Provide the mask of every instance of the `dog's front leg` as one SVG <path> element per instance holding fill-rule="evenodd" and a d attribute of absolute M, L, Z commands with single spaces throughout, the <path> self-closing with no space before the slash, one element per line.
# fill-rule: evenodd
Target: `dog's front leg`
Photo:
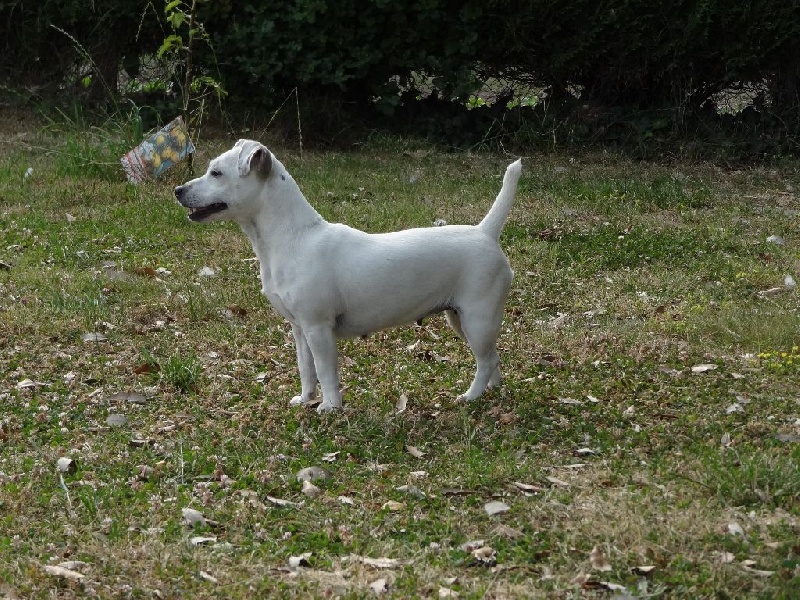
<path fill-rule="evenodd" d="M 296 324 L 292 324 L 292 332 L 294 337 L 297 357 L 297 363 L 300 375 L 301 385 L 301 394 L 292 398 L 289 405 L 299 405 L 313 402 L 316 397 L 317 374 L 315 368 L 314 359 L 303 331 L 301 327 Z"/>
<path fill-rule="evenodd" d="M 303 332 L 313 357 L 316 373 L 322 388 L 323 401 L 317 408 L 318 413 L 328 412 L 341 406 L 342 402 L 339 380 L 336 339 L 332 329 L 323 325 L 303 327 Z"/>

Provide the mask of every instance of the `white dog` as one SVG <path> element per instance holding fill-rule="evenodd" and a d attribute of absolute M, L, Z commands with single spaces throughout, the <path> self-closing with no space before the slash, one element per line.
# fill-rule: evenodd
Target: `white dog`
<path fill-rule="evenodd" d="M 459 397 L 465 400 L 477 399 L 486 388 L 499 384 L 501 377 L 496 342 L 513 273 L 498 241 L 513 200 L 522 168 L 519 159 L 507 168 L 499 195 L 487 215 L 477 226 L 457 225 L 414 229 L 371 235 L 344 225 L 328 223 L 306 200 L 292 176 L 266 147 L 252 140 L 239 140 L 234 147 L 211 161 L 206 174 L 175 188 L 175 195 L 194 221 L 234 220 L 243 228 L 259 260 L 263 294 L 290 324 L 294 335 L 302 392 L 291 400 L 291 405 L 314 402 L 318 381 L 322 387 L 322 402 L 316 410 L 326 412 L 341 406 L 336 338 L 363 336 L 388 327 L 411 323 L 444 310 L 449 324 L 469 344 L 478 366 L 470 388 Z"/>

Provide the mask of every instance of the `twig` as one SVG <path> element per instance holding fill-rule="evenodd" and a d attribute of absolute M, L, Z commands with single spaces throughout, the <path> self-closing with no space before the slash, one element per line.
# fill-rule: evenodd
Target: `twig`
<path fill-rule="evenodd" d="M 302 137 L 301 122 L 299 102 L 299 95 L 298 88 L 295 86 L 294 90 L 296 101 L 297 120 L 298 126 L 299 143 L 300 159 L 303 160 L 303 144 Z"/>
<path fill-rule="evenodd" d="M 192 129 L 190 122 L 189 106 L 191 95 L 191 84 L 192 60 L 193 56 L 192 49 L 192 45 L 194 37 L 194 20 L 197 0 L 192 0 L 188 23 L 189 29 L 188 38 L 186 46 L 186 65 L 183 95 L 183 116 L 184 122 L 191 133 Z M 188 155 L 188 168 L 190 175 L 193 174 L 193 154 Z"/>
<path fill-rule="evenodd" d="M 178 442 L 179 444 L 179 449 L 180 471 L 180 482 L 182 486 L 185 483 L 184 478 L 184 461 L 183 444 L 182 437 L 180 437 Z"/>
<path fill-rule="evenodd" d="M 303 151 L 302 134 L 299 101 L 299 92 L 296 86 L 287 96 L 279 107 L 274 112 L 267 124 L 262 131 L 262 133 L 267 131 L 278 114 L 281 111 L 292 95 L 295 95 L 296 101 L 296 106 L 298 129 L 300 152 L 300 158 L 303 159 Z"/>
<path fill-rule="evenodd" d="M 62 473 L 58 473 L 59 480 L 60 486 L 64 491 L 66 496 L 70 516 L 75 517 L 75 513 L 74 512 L 73 507 L 68 489 L 64 481 Z"/>
<path fill-rule="evenodd" d="M 677 472 L 673 472 L 673 475 L 678 478 L 682 479 L 700 486 L 710 490 L 714 491 L 713 487 L 698 480 L 692 478 L 688 476 Z"/>

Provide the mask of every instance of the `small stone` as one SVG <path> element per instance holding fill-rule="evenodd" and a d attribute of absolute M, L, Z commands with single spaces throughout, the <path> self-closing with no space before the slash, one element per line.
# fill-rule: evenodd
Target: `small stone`
<path fill-rule="evenodd" d="M 84 333 L 81 338 L 83 342 L 99 342 L 106 341 L 107 337 L 101 333 L 96 332 Z"/>
<path fill-rule="evenodd" d="M 320 495 L 321 489 L 309 481 L 307 480 L 303 480 L 302 493 L 310 497 L 316 497 Z"/>
<path fill-rule="evenodd" d="M 332 474 L 325 468 L 314 466 L 304 468 L 297 472 L 296 477 L 297 481 L 306 481 L 310 482 L 317 481 L 325 481 L 332 478 Z"/>
<path fill-rule="evenodd" d="M 120 414 L 109 414 L 106 420 L 107 425 L 111 427 L 120 427 L 124 426 L 127 422 L 127 416 Z"/>
<path fill-rule="evenodd" d="M 57 461 L 57 468 L 58 472 L 72 474 L 77 470 L 77 463 L 73 459 L 66 457 L 60 457 Z"/>

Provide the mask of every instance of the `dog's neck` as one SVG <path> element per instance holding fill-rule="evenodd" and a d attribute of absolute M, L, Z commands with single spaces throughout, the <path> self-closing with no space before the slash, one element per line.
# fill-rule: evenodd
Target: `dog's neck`
<path fill-rule="evenodd" d="M 277 166 L 274 180 L 266 185 L 261 204 L 256 212 L 239 221 L 240 226 L 249 239 L 256 254 L 262 264 L 268 261 L 269 257 L 275 254 L 274 248 L 290 248 L 306 236 L 306 230 L 327 223 L 324 219 L 305 198 L 294 180 L 276 160 Z"/>

